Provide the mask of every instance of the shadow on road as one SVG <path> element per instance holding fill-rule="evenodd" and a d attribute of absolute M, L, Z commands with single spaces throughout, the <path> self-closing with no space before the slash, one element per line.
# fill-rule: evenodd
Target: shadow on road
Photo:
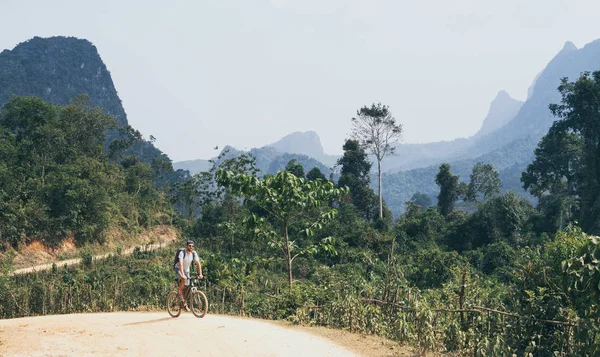
<path fill-rule="evenodd" d="M 156 319 L 144 321 L 135 322 L 131 323 L 123 324 L 122 326 L 136 325 L 147 324 L 155 323 L 163 321 L 172 320 L 174 319 L 171 317 L 166 317 L 164 318 Z"/>

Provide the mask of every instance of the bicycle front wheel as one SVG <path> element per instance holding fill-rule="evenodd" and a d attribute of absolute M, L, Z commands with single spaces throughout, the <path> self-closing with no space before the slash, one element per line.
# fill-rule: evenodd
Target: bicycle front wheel
<path fill-rule="evenodd" d="M 177 298 L 177 292 L 175 291 L 171 291 L 167 296 L 166 300 L 167 310 L 170 316 L 174 318 L 179 317 L 181 313 L 181 305 Z"/>
<path fill-rule="evenodd" d="M 204 293 L 200 291 L 196 291 L 190 298 L 190 307 L 193 314 L 198 318 L 203 318 L 206 314 L 208 310 L 208 302 L 206 297 Z"/>

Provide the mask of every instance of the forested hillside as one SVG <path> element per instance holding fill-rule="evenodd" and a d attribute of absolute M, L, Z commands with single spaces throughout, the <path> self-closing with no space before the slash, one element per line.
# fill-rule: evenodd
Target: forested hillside
<path fill-rule="evenodd" d="M 502 193 L 511 190 L 521 196 L 531 200 L 531 196 L 523 189 L 520 176 L 534 157 L 533 147 L 537 144 L 532 137 L 526 137 L 515 141 L 504 147 L 473 159 L 466 159 L 450 163 L 452 170 L 459 178 L 460 182 L 468 182 L 473 167 L 477 162 L 489 163 L 498 170 L 502 183 Z M 405 203 L 417 192 L 425 194 L 435 202 L 439 189 L 435 182 L 435 177 L 440 165 L 433 165 L 429 167 L 391 174 L 384 174 L 384 197 L 395 216 L 399 216 L 405 209 Z"/>
<path fill-rule="evenodd" d="M 135 136 L 111 141 L 109 153 L 105 150 L 106 132 L 118 124 L 100 109 L 90 105 L 88 97 L 82 94 L 65 106 L 53 105 L 35 97 L 14 97 L 0 109 L 0 251 L 38 240 L 49 246 L 56 246 L 64 239 L 71 237 L 80 245 L 93 242 L 103 242 L 105 234 L 109 228 L 116 227 L 127 230 L 133 230 L 161 223 L 170 223 L 174 218 L 168 191 L 169 179 L 173 174 L 170 161 L 162 157 L 155 157 L 151 163 L 142 163 L 140 158 L 129 153 L 131 146 L 138 140 Z"/>

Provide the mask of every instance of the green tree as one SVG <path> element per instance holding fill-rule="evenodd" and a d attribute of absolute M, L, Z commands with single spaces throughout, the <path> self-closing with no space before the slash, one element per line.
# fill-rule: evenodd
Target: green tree
<path fill-rule="evenodd" d="M 353 138 L 357 140 L 363 148 L 367 150 L 370 154 L 374 155 L 377 161 L 378 177 L 379 211 L 379 217 L 383 218 L 382 176 L 381 166 L 381 162 L 385 156 L 394 154 L 396 145 L 400 139 L 402 134 L 402 125 L 397 123 L 389 110 L 389 106 L 379 104 L 372 104 L 371 107 L 365 106 L 359 109 L 356 117 L 352 118 L 352 132 Z"/>
<path fill-rule="evenodd" d="M 600 70 L 592 73 L 584 72 L 576 82 L 569 82 L 567 78 L 563 79 L 558 89 L 562 97 L 560 103 L 550 105 L 551 112 L 559 119 L 553 124 L 551 129 L 560 132 L 577 134 L 581 139 L 583 143 L 581 159 L 581 167 L 578 173 L 577 193 L 580 199 L 580 208 L 579 221 L 583 230 L 595 234 L 600 233 L 600 114 Z"/>
<path fill-rule="evenodd" d="M 534 152 L 535 158 L 533 162 L 529 164 L 526 171 L 522 174 L 521 179 L 524 189 L 529 190 L 535 197 L 540 198 L 548 194 L 557 194 L 566 191 L 567 195 L 576 195 L 576 187 L 577 173 L 580 168 L 580 164 L 583 146 L 583 142 L 578 134 L 572 133 L 566 133 L 554 129 L 542 138 Z"/>
<path fill-rule="evenodd" d="M 450 170 L 450 165 L 446 163 L 441 165 L 435 180 L 436 184 L 440 187 L 440 192 L 438 196 L 438 201 L 437 205 L 440 212 L 446 218 L 454 209 L 455 204 L 459 197 L 459 189 L 458 176 L 452 174 Z"/>
<path fill-rule="evenodd" d="M 462 228 L 462 236 L 467 238 L 467 241 L 461 243 L 463 249 L 469 249 L 503 241 L 509 244 L 514 248 L 518 248 L 527 242 L 528 234 L 531 230 L 529 226 L 530 219 L 534 213 L 534 209 L 529 202 L 511 191 L 504 195 L 495 197 L 485 202 L 474 214 L 470 216 L 466 226 Z M 455 248 L 458 248 L 458 244 L 454 244 Z"/>
<path fill-rule="evenodd" d="M 313 167 L 306 175 L 306 179 L 310 181 L 320 180 L 324 182 L 328 181 L 327 180 L 326 176 L 324 175 L 318 167 Z"/>
<path fill-rule="evenodd" d="M 117 223 L 126 227 L 131 223 L 149 225 L 160 211 L 169 212 L 164 195 L 154 186 L 156 170 L 133 156 L 125 156 L 119 165 L 108 160 L 105 134 L 115 127 L 115 119 L 89 104 L 87 96 L 79 96 L 64 107 L 53 105 L 34 97 L 14 97 L 0 110 L 0 242 L 17 246 L 25 239 L 38 239 L 49 245 L 58 244 L 65 236 L 74 236 L 78 244 L 103 240 L 106 229 Z M 160 171 L 172 170 L 170 163 Z M 135 129 L 128 127 L 128 131 L 135 134 Z"/>
<path fill-rule="evenodd" d="M 291 159 L 287 164 L 285 170 L 293 174 L 297 177 L 300 178 L 304 178 L 305 176 L 304 169 L 302 165 L 298 163 L 296 159 Z"/>
<path fill-rule="evenodd" d="M 109 158 L 114 159 L 123 159 L 123 153 L 130 149 L 134 143 L 138 142 L 143 140 L 142 134 L 138 130 L 134 129 L 131 125 L 126 125 L 118 129 L 120 136 L 116 139 L 110 142 L 108 152 Z"/>
<path fill-rule="evenodd" d="M 105 131 L 112 129 L 116 126 L 116 121 L 110 116 L 106 114 L 99 108 L 91 106 L 89 97 L 85 95 L 79 95 L 61 111 L 59 119 L 59 125 L 65 140 L 63 150 L 63 154 L 70 157 L 76 157 L 82 155 L 99 159 L 105 159 L 104 142 L 105 144 Z"/>
<path fill-rule="evenodd" d="M 467 200 L 472 201 L 477 201 L 478 196 L 482 196 L 484 201 L 500 193 L 500 188 L 502 184 L 498 173 L 491 164 L 486 164 L 479 162 L 473 166 L 466 196 Z"/>
<path fill-rule="evenodd" d="M 352 204 L 361 212 L 364 218 L 370 220 L 376 217 L 377 203 L 377 199 L 374 192 L 370 186 L 370 172 L 372 164 L 367 159 L 367 155 L 365 151 L 356 140 L 348 139 L 343 146 L 344 154 L 337 162 L 337 166 L 341 166 L 341 174 L 338 183 L 338 187 L 348 187 Z"/>
<path fill-rule="evenodd" d="M 183 182 L 175 184 L 173 188 L 175 202 L 181 204 L 186 215 L 189 224 L 191 225 L 195 216 L 196 210 L 199 205 L 199 197 L 201 194 L 201 188 L 206 177 L 202 173 L 185 178 Z M 212 177 L 208 176 L 210 180 Z"/>
<path fill-rule="evenodd" d="M 579 311 L 579 316 L 583 317 L 581 325 L 577 327 L 580 331 L 577 335 L 578 339 L 584 344 L 585 356 L 596 356 L 600 355 L 600 254 L 600 240 L 598 237 L 590 236 L 585 238 L 587 241 L 585 246 L 580 249 L 579 256 L 562 261 L 562 269 L 568 276 L 567 281 L 568 287 L 564 292 L 571 295 L 575 308 Z"/>
<path fill-rule="evenodd" d="M 419 206 L 423 209 L 427 209 L 428 207 L 432 205 L 432 201 L 430 197 L 429 196 L 425 194 L 420 192 L 417 192 L 411 197 L 410 202 L 415 204 Z"/>
<path fill-rule="evenodd" d="M 564 227 L 575 219 L 579 200 L 577 191 L 578 173 L 581 169 L 581 163 L 583 143 L 579 135 L 574 133 L 562 132 L 552 128 L 547 135 L 543 137 L 535 151 L 535 159 L 521 175 L 521 180 L 525 189 L 530 191 L 532 195 L 539 199 L 538 208 L 543 215 L 550 223 L 543 224 L 551 231 Z"/>
<path fill-rule="evenodd" d="M 336 189 L 331 182 L 324 183 L 319 181 L 306 181 L 286 171 L 279 172 L 274 175 L 268 175 L 261 179 L 256 176 L 219 169 L 217 173 L 217 181 L 219 185 L 226 187 L 236 194 L 245 196 L 245 203 L 254 205 L 264 211 L 264 216 L 254 213 L 248 218 L 248 222 L 253 228 L 254 233 L 266 238 L 271 246 L 281 252 L 287 264 L 289 286 L 293 285 L 293 262 L 298 256 L 316 253 L 319 248 L 327 250 L 333 249 L 330 238 L 326 238 L 316 244 L 308 244 L 301 246 L 301 236 L 312 237 L 315 230 L 319 230 L 336 216 L 337 210 L 329 205 L 330 201 L 344 193 L 344 189 Z"/>
<path fill-rule="evenodd" d="M 446 227 L 446 221 L 439 211 L 432 207 L 425 209 L 409 200 L 407 203 L 407 210 L 403 216 L 399 219 L 395 228 L 396 236 L 401 251 L 405 253 L 412 252 L 421 248 L 427 248 L 436 247 L 438 243 L 442 240 L 443 234 Z"/>

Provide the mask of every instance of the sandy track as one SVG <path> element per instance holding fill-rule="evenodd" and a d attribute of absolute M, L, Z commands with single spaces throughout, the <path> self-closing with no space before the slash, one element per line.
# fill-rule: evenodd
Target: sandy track
<path fill-rule="evenodd" d="M 0 320 L 0 357 L 35 356 L 176 356 L 263 356 L 267 357 L 292 356 L 312 356 L 348 357 L 356 355 L 325 338 L 283 327 L 261 320 L 244 319 L 218 315 L 208 315 L 201 320 L 188 313 L 183 313 L 179 318 L 173 319 L 166 312 L 154 313 L 128 313 L 73 314 L 33 317 L 5 320 Z"/>

